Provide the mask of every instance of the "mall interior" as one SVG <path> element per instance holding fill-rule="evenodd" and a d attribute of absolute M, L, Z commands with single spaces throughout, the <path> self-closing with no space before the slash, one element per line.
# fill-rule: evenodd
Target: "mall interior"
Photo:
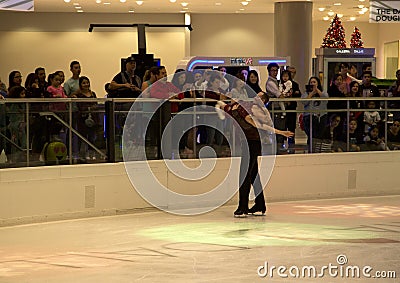
<path fill-rule="evenodd" d="M 38 165 L 9 166 L 0 158 L 0 282 L 316 282 L 399 282 L 400 272 L 400 185 L 396 174 L 400 161 L 399 151 L 386 151 L 306 153 L 306 135 L 298 128 L 296 134 L 302 147 L 294 154 L 267 155 L 259 157 L 259 169 L 267 205 L 267 214 L 233 218 L 238 201 L 239 156 L 167 160 L 162 158 L 123 162 L 123 152 L 115 153 L 123 145 L 113 146 L 113 160 L 75 164 L 67 157 L 67 162 Z M 212 68 L 225 63 L 211 62 L 225 60 L 226 64 L 236 64 L 240 58 L 286 59 L 282 66 L 296 66 L 297 77 L 302 93 L 310 76 L 317 76 L 328 82 L 328 69 L 318 64 L 317 54 L 329 24 L 313 12 L 312 1 L 284 1 L 273 4 L 276 11 L 265 13 L 132 13 L 21 12 L 0 10 L 1 51 L 0 78 L 6 83 L 11 70 L 19 70 L 24 77 L 41 65 L 48 74 L 61 69 L 70 78 L 69 63 L 74 60 L 79 61 L 84 75 L 90 78 L 92 89 L 102 103 L 107 100 L 104 87 L 121 69 L 121 59 L 140 53 L 139 32 L 137 28 L 99 27 L 89 32 L 90 24 L 145 24 L 166 26 L 146 28 L 146 53 L 154 55 L 170 74 L 192 59 L 209 60 Z M 399 67 L 400 35 L 397 23 L 370 23 L 366 20 L 354 21 L 343 20 L 347 41 L 355 26 L 361 31 L 365 49 L 374 49 L 370 58 L 335 56 L 328 62 L 372 62 L 374 77 L 392 82 Z M 258 66 L 245 66 L 260 72 L 260 85 L 264 90 L 268 75 L 265 63 Z M 72 149 L 73 137 L 68 139 Z M 109 150 L 98 156 L 109 155 Z"/>

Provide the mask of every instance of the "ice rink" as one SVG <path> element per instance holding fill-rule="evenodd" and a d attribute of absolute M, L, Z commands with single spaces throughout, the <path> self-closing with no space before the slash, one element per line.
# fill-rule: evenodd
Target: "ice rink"
<path fill-rule="evenodd" d="M 249 216 L 245 218 L 233 218 L 234 206 L 225 206 L 209 213 L 197 216 L 177 216 L 154 210 L 130 214 L 0 228 L 0 282 L 14 283 L 75 282 L 123 282 L 175 282 L 333 282 L 400 282 L 400 196 L 371 197 L 270 203 L 266 216 Z"/>

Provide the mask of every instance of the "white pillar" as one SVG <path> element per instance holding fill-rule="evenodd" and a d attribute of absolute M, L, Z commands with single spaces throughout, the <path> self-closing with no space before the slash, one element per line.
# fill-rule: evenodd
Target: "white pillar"
<path fill-rule="evenodd" d="M 279 2 L 275 3 L 274 28 L 275 34 L 274 36 L 275 56 L 291 56 L 291 65 L 297 69 L 296 80 L 299 84 L 301 92 L 303 92 L 305 87 L 311 74 L 312 58 L 312 13 L 313 3 L 308 1 L 303 1 L 299 2 Z"/>

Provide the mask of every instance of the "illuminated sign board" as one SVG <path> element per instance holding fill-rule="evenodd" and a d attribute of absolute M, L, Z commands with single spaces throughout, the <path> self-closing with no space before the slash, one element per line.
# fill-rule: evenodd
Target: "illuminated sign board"
<path fill-rule="evenodd" d="M 253 65 L 253 58 L 249 57 L 250 58 L 236 57 L 234 58 L 230 58 L 230 65 L 235 66 L 246 66 Z"/>
<path fill-rule="evenodd" d="M 370 1 L 370 13 L 369 22 L 372 23 L 400 23 L 400 1 L 386 0 L 384 1 Z"/>
<path fill-rule="evenodd" d="M 373 48 L 341 48 L 343 49 L 335 48 L 316 48 L 316 53 L 317 57 L 319 55 L 331 57 L 342 57 L 346 56 L 353 57 L 373 57 L 375 54 L 375 49 Z"/>

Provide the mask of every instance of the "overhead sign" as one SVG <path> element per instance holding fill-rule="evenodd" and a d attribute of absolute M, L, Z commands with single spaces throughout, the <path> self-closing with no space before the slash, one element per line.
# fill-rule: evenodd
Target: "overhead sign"
<path fill-rule="evenodd" d="M 369 22 L 372 23 L 400 23 L 400 1 L 396 0 L 387 0 L 383 1 L 370 1 L 370 15 Z"/>
<path fill-rule="evenodd" d="M 9 10 L 28 11 L 33 11 L 34 9 L 34 0 L 0 0 L 0 10 Z"/>
<path fill-rule="evenodd" d="M 318 55 L 330 57 L 343 57 L 347 56 L 352 57 L 373 57 L 375 54 L 375 49 L 373 48 L 345 48 L 341 49 L 337 48 L 316 48 L 315 53 L 318 57 Z"/>

